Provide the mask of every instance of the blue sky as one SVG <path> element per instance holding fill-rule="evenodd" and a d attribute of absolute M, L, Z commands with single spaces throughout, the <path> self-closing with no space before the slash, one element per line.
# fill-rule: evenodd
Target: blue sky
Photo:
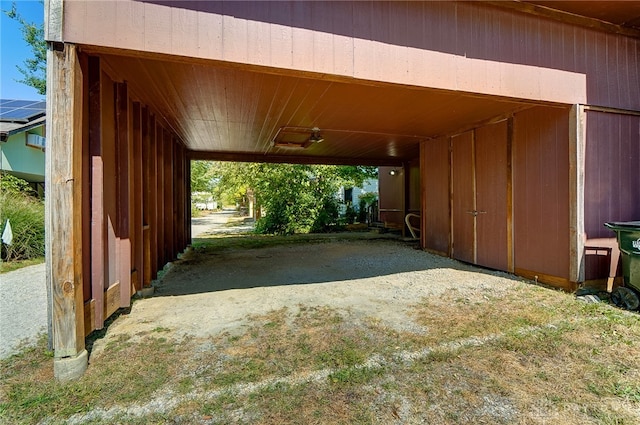
<path fill-rule="evenodd" d="M 7 99 L 44 100 L 44 96 L 38 94 L 36 90 L 26 85 L 15 81 L 23 78 L 16 68 L 16 64 L 22 66 L 25 59 L 31 57 L 31 47 L 23 41 L 20 25 L 15 21 L 7 17 L 4 11 L 11 9 L 12 1 L 0 0 L 0 7 L 2 11 L 0 21 L 0 98 Z M 44 21 L 44 6 L 42 2 L 37 0 L 29 1 L 15 1 L 19 13 L 29 22 L 40 24 Z"/>

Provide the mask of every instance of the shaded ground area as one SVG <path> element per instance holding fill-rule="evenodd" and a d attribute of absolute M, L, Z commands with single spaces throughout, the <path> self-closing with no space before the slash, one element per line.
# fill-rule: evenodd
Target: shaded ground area
<path fill-rule="evenodd" d="M 158 327 L 170 328 L 180 335 L 207 336 L 222 332 L 240 332 L 249 322 L 252 315 L 263 314 L 286 307 L 295 312 L 298 306 L 326 306 L 348 310 L 352 320 L 361 320 L 369 316 L 377 317 L 388 326 L 397 329 L 422 331 L 405 313 L 412 303 L 424 297 L 439 296 L 453 289 L 463 292 L 468 289 L 499 293 L 514 283 L 513 278 L 503 273 L 490 272 L 471 267 L 450 259 L 428 254 L 394 238 L 372 233 L 321 235 L 313 241 L 261 248 L 212 249 L 202 242 L 195 244 L 195 248 L 173 263 L 162 279 L 155 284 L 156 292 L 153 298 L 135 302 L 129 316 L 115 323 L 110 331 L 117 333 L 146 332 Z"/>

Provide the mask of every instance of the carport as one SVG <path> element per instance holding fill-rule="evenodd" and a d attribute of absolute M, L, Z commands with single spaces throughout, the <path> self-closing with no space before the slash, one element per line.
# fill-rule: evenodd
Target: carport
<path fill-rule="evenodd" d="M 615 14 L 596 17 L 612 23 L 519 2 L 197 2 L 138 0 L 86 2 L 47 0 L 46 37 L 48 41 L 47 260 L 51 293 L 55 376 L 64 379 L 80 376 L 88 363 L 83 339 L 120 307 L 128 307 L 132 294 L 147 289 L 159 270 L 190 243 L 189 163 L 190 159 L 272 162 L 378 165 L 403 170 L 396 195 L 400 208 L 387 211 L 396 221 L 412 210 L 421 212 L 421 247 L 465 261 L 515 273 L 570 290 L 585 279 L 585 249 L 589 239 L 606 237 L 599 220 L 629 220 L 640 213 L 640 178 L 637 174 L 640 85 L 638 65 L 639 30 L 615 23 Z M 624 198 L 605 189 L 630 172 L 620 190 Z"/>

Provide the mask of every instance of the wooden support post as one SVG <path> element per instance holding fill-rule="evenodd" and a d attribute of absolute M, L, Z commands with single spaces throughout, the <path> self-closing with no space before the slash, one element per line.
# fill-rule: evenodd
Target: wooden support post
<path fill-rule="evenodd" d="M 569 229 L 570 233 L 570 260 L 569 281 L 574 283 L 585 281 L 584 258 L 584 251 L 586 240 L 586 236 L 584 228 L 584 181 L 585 159 L 585 114 L 583 105 L 577 104 L 570 109 L 569 134 L 569 193 L 570 223 Z"/>
<path fill-rule="evenodd" d="M 132 150 L 130 136 L 129 107 L 128 91 L 126 83 L 116 83 L 116 139 L 117 165 L 118 199 L 117 206 L 118 228 L 117 238 L 119 259 L 118 281 L 120 282 L 120 296 L 119 307 L 126 307 L 130 306 L 131 290 L 131 260 L 132 240 L 132 235 L 130 231 L 131 211 L 130 195 L 132 174 L 131 169 L 131 154 Z"/>
<path fill-rule="evenodd" d="M 132 107 L 132 130 L 133 134 L 132 141 L 132 181 L 133 189 L 130 197 L 130 201 L 133 206 L 132 212 L 133 216 L 131 223 L 131 233 L 135 236 L 133 245 L 132 260 L 137 277 L 135 283 L 135 291 L 141 290 L 143 285 L 144 277 L 144 241 L 143 228 L 144 224 L 143 209 L 143 205 L 144 199 L 143 190 L 142 135 L 141 104 L 137 102 L 133 102 Z"/>
<path fill-rule="evenodd" d="M 164 190 L 165 184 L 164 173 L 164 155 L 165 151 L 164 146 L 164 135 L 165 131 L 156 121 L 157 127 L 157 136 L 156 140 L 157 144 L 156 168 L 157 176 L 157 228 L 157 247 L 158 269 L 162 269 L 166 263 L 167 260 L 165 254 L 166 252 L 164 248 L 165 244 L 165 221 L 166 217 L 165 212 Z"/>
<path fill-rule="evenodd" d="M 143 288 L 150 286 L 152 272 L 151 269 L 151 234 L 150 217 L 151 213 L 150 200 L 151 183 L 150 174 L 150 159 L 151 147 L 150 130 L 149 126 L 150 120 L 149 112 L 147 107 L 143 107 L 141 113 L 142 144 L 141 159 L 143 169 L 141 194 L 142 196 L 143 244 L 143 277 L 141 281 Z"/>
<path fill-rule="evenodd" d="M 150 148 L 148 157 L 149 165 L 149 183 L 147 188 L 149 199 L 149 215 L 150 259 L 151 280 L 157 278 L 158 264 L 158 173 L 157 169 L 158 149 L 158 138 L 155 117 L 150 114 L 148 127 L 149 131 Z"/>
<path fill-rule="evenodd" d="M 172 231 L 173 215 L 172 182 L 173 184 L 172 165 L 173 160 L 172 151 L 172 136 L 170 131 L 165 130 L 163 133 L 163 189 L 164 193 L 163 198 L 163 205 L 162 207 L 164 219 L 162 224 L 164 228 L 164 238 L 163 242 L 164 252 L 164 260 L 163 265 L 173 259 L 172 251 L 173 235 Z"/>
<path fill-rule="evenodd" d="M 88 356 L 85 350 L 82 253 L 82 133 L 83 77 L 75 45 L 50 44 L 47 54 L 47 77 L 49 88 L 47 92 L 48 140 L 46 160 L 46 207 L 47 227 L 46 250 L 49 282 L 52 298 L 52 321 L 54 357 L 54 374 L 57 379 L 68 380 L 80 377 L 86 369 Z"/>
<path fill-rule="evenodd" d="M 104 213 L 104 177 L 102 153 L 102 126 L 101 109 L 102 101 L 100 60 L 96 57 L 89 57 L 88 66 L 89 94 L 88 92 L 89 138 L 91 165 L 91 297 L 95 302 L 94 329 L 102 329 L 104 321 L 104 309 L 105 261 L 104 254 L 105 238 Z"/>
<path fill-rule="evenodd" d="M 188 154 L 185 158 L 185 169 L 186 173 L 185 178 L 185 183 L 186 195 L 184 200 L 186 208 L 186 218 L 184 223 L 185 227 L 186 239 L 186 244 L 192 244 L 191 223 L 191 219 L 192 215 L 191 210 L 191 162 Z"/>
<path fill-rule="evenodd" d="M 180 144 L 176 144 L 176 156 L 175 160 L 176 168 L 176 180 L 174 202 L 175 207 L 177 212 L 176 223 L 174 230 L 176 237 L 176 242 L 175 244 L 177 252 L 181 252 L 184 248 L 184 227 L 182 223 L 184 222 L 184 204 L 183 200 L 184 196 L 184 150 Z"/>
<path fill-rule="evenodd" d="M 515 273 L 514 240 L 513 202 L 513 149 L 514 119 L 512 117 L 508 119 L 507 126 L 507 179 L 506 198 L 507 210 L 506 214 L 507 220 L 507 272 Z"/>

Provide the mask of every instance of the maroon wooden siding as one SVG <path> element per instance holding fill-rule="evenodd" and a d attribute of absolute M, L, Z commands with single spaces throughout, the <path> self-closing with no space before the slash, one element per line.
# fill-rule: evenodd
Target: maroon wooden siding
<path fill-rule="evenodd" d="M 424 248 L 446 255 L 450 254 L 450 195 L 449 138 L 440 138 L 435 140 L 428 141 L 421 144 L 421 155 L 423 167 L 422 171 L 423 197 L 422 243 Z"/>
<path fill-rule="evenodd" d="M 514 256 L 516 273 L 531 277 L 536 274 L 543 280 L 562 285 L 562 280 L 569 280 L 569 160 L 568 156 L 569 130 L 569 109 L 536 107 L 516 114 L 514 118 L 513 153 L 513 197 L 514 219 Z"/>
<path fill-rule="evenodd" d="M 640 117 L 636 116 L 607 113 L 586 110 L 585 189 L 585 231 L 587 239 L 614 237 L 613 232 L 603 226 L 604 222 L 617 221 L 631 221 L 640 219 Z"/>
<path fill-rule="evenodd" d="M 474 132 L 470 131 L 451 138 L 452 160 L 452 171 L 451 175 L 452 183 L 452 252 L 454 258 L 471 263 L 475 263 L 476 248 L 475 244 L 476 228 L 476 221 L 474 216 L 476 192 L 475 187 L 475 157 Z"/>
<path fill-rule="evenodd" d="M 291 27 L 294 35 L 297 28 L 316 30 L 321 41 L 323 34 L 329 37 L 333 34 L 382 43 L 378 49 L 365 54 L 380 55 L 380 63 L 386 63 L 390 52 L 383 45 L 405 46 L 416 49 L 448 53 L 468 58 L 562 70 L 586 75 L 587 103 L 596 105 L 640 110 L 640 70 L 637 66 L 640 40 L 621 35 L 612 34 L 476 2 L 267 2 L 206 2 L 162 1 L 162 5 L 172 5 L 178 18 L 180 9 L 198 10 L 209 13 L 235 17 L 234 24 L 228 31 L 246 31 L 247 21 L 267 22 Z M 347 46 L 336 45 L 322 57 L 309 53 L 304 57 L 309 61 L 318 62 L 317 67 L 327 66 L 331 67 L 357 55 Z M 288 33 L 280 35 L 287 50 L 295 50 L 295 38 Z M 485 68 L 467 78 L 478 79 L 489 70 Z M 88 37 L 78 28 L 71 28 L 75 37 Z M 237 44 L 238 52 L 246 51 L 252 46 Z M 320 52 L 326 50 L 327 44 L 320 41 L 317 46 Z M 562 87 L 545 87 L 541 90 L 562 90 Z M 111 30 L 104 30 L 104 36 L 110 36 Z M 144 3 L 159 3 L 152 0 L 145 0 Z M 177 40 L 178 31 L 172 37 Z M 115 10 L 112 17 L 115 21 Z"/>
<path fill-rule="evenodd" d="M 501 270 L 509 270 L 508 256 L 508 228 L 510 224 L 508 208 L 509 173 L 508 160 L 508 127 L 507 120 L 475 130 L 475 151 L 476 191 L 477 195 L 476 208 L 478 212 L 477 219 L 477 263 L 484 266 Z"/>
<path fill-rule="evenodd" d="M 90 229 L 89 237 L 82 239 L 83 250 L 91 253 L 83 284 L 85 307 L 85 334 L 102 327 L 106 318 L 119 308 L 129 306 L 131 294 L 149 285 L 159 268 L 176 257 L 189 241 L 187 233 L 188 204 L 182 200 L 188 192 L 188 159 L 176 136 L 144 106 L 138 101 L 126 83 L 118 83 L 102 66 L 99 58 L 81 56 L 81 61 L 87 69 L 85 100 L 85 123 L 89 123 L 85 141 L 83 174 L 91 177 L 91 196 L 82 202 L 89 210 L 83 217 L 83 228 Z"/>

